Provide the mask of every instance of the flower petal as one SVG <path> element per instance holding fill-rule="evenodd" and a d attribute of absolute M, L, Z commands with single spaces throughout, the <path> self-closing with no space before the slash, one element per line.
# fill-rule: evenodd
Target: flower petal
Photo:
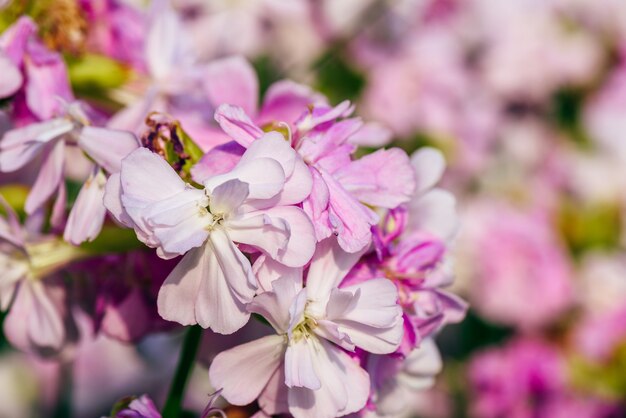
<path fill-rule="evenodd" d="M 289 389 L 288 400 L 290 413 L 296 418 L 332 418 L 349 414 L 358 411 L 364 407 L 369 396 L 370 382 L 368 374 L 359 366 L 357 362 L 336 346 L 322 340 L 317 345 L 316 349 L 311 351 L 314 366 L 322 387 L 318 390 L 295 387 Z"/>
<path fill-rule="evenodd" d="M 206 68 L 203 77 L 204 83 L 204 87 L 207 93 L 209 99 L 214 106 L 225 104 L 235 105 L 241 107 L 247 114 L 252 115 L 256 114 L 257 108 L 259 86 L 255 70 L 249 62 L 244 58 L 240 56 L 235 56 L 212 61 Z"/>
<path fill-rule="evenodd" d="M 103 202 L 106 180 L 104 173 L 100 169 L 91 174 L 81 189 L 69 215 L 64 234 L 64 239 L 69 242 L 75 245 L 80 245 L 82 242 L 94 240 L 99 234 L 105 219 L 106 211 Z"/>
<path fill-rule="evenodd" d="M 209 370 L 209 377 L 213 387 L 222 389 L 221 395 L 229 402 L 236 405 L 245 405 L 254 401 L 259 395 L 280 365 L 285 347 L 284 338 L 280 336 L 274 335 L 261 338 L 222 352 L 215 357 Z"/>
<path fill-rule="evenodd" d="M 287 332 L 289 327 L 290 319 L 289 309 L 297 295 L 302 289 L 302 277 L 300 272 L 300 277 L 282 277 L 277 279 L 272 282 L 271 290 L 263 293 L 255 297 L 253 301 L 248 306 L 248 311 L 262 315 L 274 328 L 279 333 L 283 334 Z"/>
<path fill-rule="evenodd" d="M 403 150 L 396 148 L 387 150 L 383 149 L 367 155 L 336 171 L 333 175 L 346 190 L 360 201 L 369 205 L 387 208 L 394 208 L 409 201 L 415 192 L 416 185 L 415 174 L 407 156 Z"/>
<path fill-rule="evenodd" d="M 129 132 L 89 126 L 81 130 L 78 141 L 78 145 L 92 158 L 109 173 L 115 173 L 120 171 L 122 159 L 139 147 L 139 143 L 135 135 Z"/>
<path fill-rule="evenodd" d="M 321 384 L 313 365 L 313 361 L 314 353 L 311 352 L 318 347 L 314 347 L 311 339 L 307 338 L 302 338 L 295 341 L 290 341 L 285 353 L 285 383 L 289 388 L 298 387 L 307 388 L 313 390 L 317 390 L 321 388 Z"/>
<path fill-rule="evenodd" d="M 5 55 L 1 50 L 0 52 L 0 72 L 3 76 L 0 82 L 0 98 L 8 97 L 14 94 L 22 86 L 23 78 L 19 68 L 14 64 L 10 58 Z"/>
<path fill-rule="evenodd" d="M 416 193 L 420 194 L 433 187 L 441 178 L 445 169 L 445 160 L 442 153 L 437 149 L 429 147 L 424 147 L 413 153 L 411 157 L 411 164 L 416 174 L 417 183 L 416 184 Z"/>
<path fill-rule="evenodd" d="M 60 140 L 52 146 L 43 162 L 37 178 L 27 198 L 25 206 L 25 210 L 28 214 L 32 214 L 43 205 L 46 200 L 50 198 L 55 191 L 63 181 L 64 167 L 64 154 L 65 142 Z"/>
<path fill-rule="evenodd" d="M 242 108 L 226 104 L 221 104 L 215 112 L 215 119 L 222 129 L 235 141 L 244 147 L 248 147 L 257 139 L 263 136 L 263 131 L 257 126 L 252 121 Z"/>
<path fill-rule="evenodd" d="M 27 126 L 9 131 L 6 133 L 0 142 L 0 171 L 5 172 L 12 172 L 22 167 L 34 158 L 38 153 L 42 151 L 44 146 L 54 140 L 69 132 L 73 129 L 73 125 L 70 121 L 63 119 L 55 119 L 45 122 L 32 124 Z"/>

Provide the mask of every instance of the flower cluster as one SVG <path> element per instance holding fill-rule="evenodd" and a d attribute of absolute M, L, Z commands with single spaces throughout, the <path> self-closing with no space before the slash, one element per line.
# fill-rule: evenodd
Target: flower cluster
<path fill-rule="evenodd" d="M 32 18 L 22 17 L 1 35 L 0 50 L 4 73 L 2 89 L 11 123 L 0 140 L 0 172 L 34 180 L 22 206 L 5 202 L 0 225 L 1 297 L 5 335 L 14 346 L 38 356 L 69 359 L 81 355 L 87 343 L 100 335 L 133 344 L 151 334 L 189 326 L 189 339 L 198 341 L 199 330 L 234 337 L 211 361 L 206 379 L 217 392 L 202 416 L 223 412 L 212 405 L 220 395 L 232 406 L 258 405 L 259 414 L 290 414 L 295 417 L 331 417 L 355 414 L 384 416 L 403 412 L 414 392 L 431 386 L 442 365 L 433 337 L 446 324 L 462 320 L 467 306 L 460 298 L 444 290 L 453 280 L 448 250 L 457 230 L 454 196 L 436 187 L 446 167 L 441 152 L 424 147 L 410 157 L 400 148 L 365 150 L 359 144 L 388 142 L 388 131 L 353 115 L 356 108 L 347 100 L 333 106 L 325 96 L 290 80 L 279 81 L 269 86 L 259 107 L 259 81 L 251 64 L 239 55 L 200 64 L 194 60 L 179 16 L 164 3 L 154 8 L 142 46 L 147 57 L 136 66 L 148 81 L 141 95 L 113 114 L 88 100 L 77 100 L 68 82 L 68 73 L 62 56 L 45 45 Z M 121 400 L 111 413 L 116 417 L 158 417 L 162 415 L 148 397 Z M 116 59 L 136 63 L 136 58 L 110 50 L 111 39 L 94 34 L 87 45 L 111 53 Z M 164 416 L 176 416 L 181 401 L 170 395 L 163 410 Z M 96 20 L 99 13 L 123 14 L 122 5 L 102 11 L 88 4 L 87 16 Z M 268 335 L 244 343 L 250 322 Z M 111 37 L 130 36 L 125 29 L 116 26 L 98 29 Z M 182 392 L 186 382 L 174 380 L 170 393 Z M 186 350 L 193 349 L 186 341 L 180 362 L 193 362 Z"/>

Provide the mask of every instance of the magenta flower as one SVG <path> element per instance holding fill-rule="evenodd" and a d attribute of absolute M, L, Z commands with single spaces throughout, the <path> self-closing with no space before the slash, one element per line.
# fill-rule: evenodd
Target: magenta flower
<path fill-rule="evenodd" d="M 48 120 L 64 109 L 59 98 L 69 102 L 74 100 L 71 90 L 64 61 L 60 55 L 47 49 L 37 36 L 37 26 L 29 17 L 23 16 L 13 25 L 4 32 L 0 38 L 0 66 L 3 76 L 0 82 L 0 98 L 14 96 L 13 117 L 15 123 L 19 125 L 39 120 Z"/>

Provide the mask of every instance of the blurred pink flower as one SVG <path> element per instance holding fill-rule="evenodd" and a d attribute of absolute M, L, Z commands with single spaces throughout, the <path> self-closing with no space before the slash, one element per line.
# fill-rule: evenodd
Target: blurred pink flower
<path fill-rule="evenodd" d="M 491 200 L 476 204 L 465 213 L 465 225 L 462 236 L 463 256 L 470 270 L 471 279 L 470 300 L 477 311 L 486 318 L 494 323 L 517 326 L 523 328 L 538 328 L 549 324 L 572 305 L 573 299 L 572 269 L 565 249 L 554 232 L 553 227 L 544 214 L 518 209 L 503 203 Z"/>
<path fill-rule="evenodd" d="M 58 53 L 48 50 L 37 36 L 37 26 L 29 17 L 23 16 L 14 24 L 5 31 L 0 38 L 0 67 L 3 71 L 3 76 L 0 85 L 0 98 L 15 95 L 12 112 L 13 122 L 19 126 L 38 120 L 47 120 L 53 117 L 64 108 L 59 98 L 68 102 L 74 99 L 70 86 L 64 61 Z"/>

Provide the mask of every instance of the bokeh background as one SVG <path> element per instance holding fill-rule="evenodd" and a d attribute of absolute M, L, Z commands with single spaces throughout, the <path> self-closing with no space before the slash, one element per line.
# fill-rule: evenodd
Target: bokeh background
<path fill-rule="evenodd" d="M 619 0 L 171 0 L 191 36 L 193 53 L 201 63 L 233 54 L 247 56 L 258 72 L 262 92 L 274 81 L 287 77 L 314 87 L 336 103 L 350 98 L 360 115 L 392 133 L 391 144 L 409 152 L 430 145 L 443 151 L 448 163 L 443 185 L 457 196 L 461 225 L 454 249 L 456 280 L 454 290 L 471 303 L 466 321 L 446 328 L 437 338 L 446 365 L 434 388 L 415 396 L 414 416 L 497 418 L 623 417 L 626 394 L 626 136 L 626 2 Z M 51 416 L 66 417 L 71 405 L 77 418 L 105 415 L 117 398 L 130 394 L 150 393 L 157 401 L 165 394 L 176 359 L 178 335 L 154 334 L 133 347 L 102 336 L 80 346 L 72 359 L 51 362 L 20 354 L 3 341 L 0 353 L 0 417 L 27 417 L 50 411 Z M 0 31 L 28 12 L 38 24 L 45 43 L 65 56 L 76 95 L 111 111 L 119 108 L 119 98 L 141 85 L 143 41 L 149 16 L 148 2 L 116 0 L 1 0 Z M 190 409 L 203 409 L 208 391 L 205 368 L 197 366 L 186 403 Z M 210 338 L 203 355 L 210 359 L 219 337 Z M 244 411 L 231 410 L 232 416 L 246 416 Z"/>

